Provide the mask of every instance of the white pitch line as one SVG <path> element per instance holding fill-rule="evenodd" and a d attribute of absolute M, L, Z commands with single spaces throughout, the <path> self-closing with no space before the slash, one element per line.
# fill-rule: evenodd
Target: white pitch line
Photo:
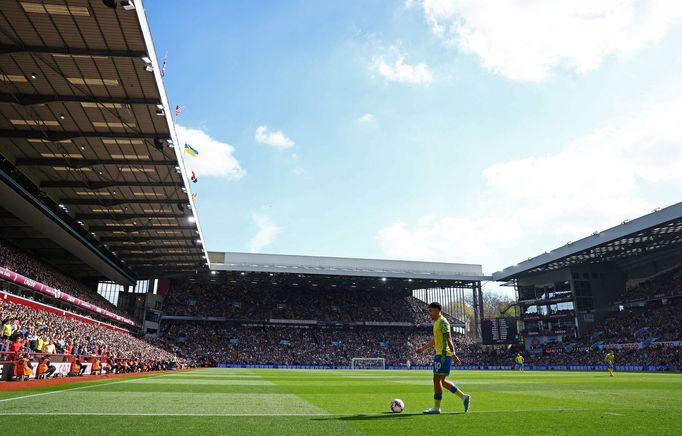
<path fill-rule="evenodd" d="M 22 399 L 48 395 L 85 389 L 101 386 L 106 386 L 114 384 L 131 382 L 142 379 L 140 378 L 134 378 L 130 379 L 115 381 L 108 383 L 99 383 L 85 386 L 81 386 L 68 389 L 64 389 L 34 394 L 20 396 L 2 399 L 0 399 L 0 403 L 5 402 Z M 146 379 L 153 378 L 163 376 L 163 374 L 159 375 L 146 377 L 143 378 Z M 85 379 L 84 382 L 88 382 Z"/>
<path fill-rule="evenodd" d="M 136 413 L 114 412 L 38 412 L 34 413 L 28 412 L 14 412 L 4 413 L 3 411 L 2 416 L 55 416 L 59 415 L 70 416 L 151 416 L 174 417 L 247 417 L 290 416 L 354 416 L 352 415 L 343 415 L 324 413 L 224 413 L 226 414 L 218 413 Z"/>

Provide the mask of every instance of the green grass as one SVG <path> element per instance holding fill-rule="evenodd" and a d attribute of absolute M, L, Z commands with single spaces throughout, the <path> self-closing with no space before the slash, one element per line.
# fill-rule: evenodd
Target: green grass
<path fill-rule="evenodd" d="M 11 429 L 11 434 L 253 434 L 262 435 L 302 434 L 384 434 L 388 435 L 461 434 L 565 435 L 656 434 L 665 435 L 682 434 L 682 374 L 619 373 L 612 379 L 604 372 L 548 372 L 454 371 L 450 379 L 472 396 L 472 410 L 464 415 L 460 399 L 449 393 L 444 393 L 443 415 L 426 416 L 419 413 L 432 405 L 431 373 L 424 371 L 350 371 L 238 369 L 202 369 L 197 371 L 89 382 L 46 388 L 0 393 L 0 428 Z M 403 414 L 388 413 L 388 405 L 392 398 L 400 398 L 407 404 Z"/>

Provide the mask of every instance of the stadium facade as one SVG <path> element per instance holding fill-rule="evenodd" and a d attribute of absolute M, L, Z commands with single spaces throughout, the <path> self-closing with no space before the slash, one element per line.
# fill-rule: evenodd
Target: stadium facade
<path fill-rule="evenodd" d="M 508 282 L 516 288 L 517 302 L 521 312 L 522 332 L 527 349 L 553 342 L 567 343 L 592 331 L 595 325 L 612 313 L 634 306 L 643 306 L 648 301 L 661 301 L 665 304 L 670 296 L 663 292 L 646 297 L 624 298 L 623 292 L 644 280 L 678 266 L 682 261 L 682 203 L 678 203 L 608 229 L 542 254 L 493 274 L 493 280 Z"/>
<path fill-rule="evenodd" d="M 264 254 L 220 252 L 209 252 L 209 259 L 213 282 L 224 277 L 230 277 L 231 283 L 241 279 L 256 287 L 283 287 L 290 292 L 313 289 L 318 292 L 365 290 L 369 292 L 394 292 L 396 297 L 408 293 L 425 302 L 439 301 L 453 318 L 458 328 L 472 327 L 473 333 L 480 338 L 480 322 L 483 316 L 482 293 L 482 282 L 492 278 L 483 274 L 482 265 L 393 260 Z M 471 326 L 466 326 L 466 307 L 470 301 L 473 311 L 473 321 Z"/>

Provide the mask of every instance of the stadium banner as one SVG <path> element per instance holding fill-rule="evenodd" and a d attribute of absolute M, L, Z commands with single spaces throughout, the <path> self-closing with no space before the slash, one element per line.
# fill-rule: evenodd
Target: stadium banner
<path fill-rule="evenodd" d="M 657 340 L 656 345 L 661 346 L 680 347 L 682 346 L 682 341 L 658 341 Z"/>
<path fill-rule="evenodd" d="M 262 319 L 255 319 L 228 317 L 205 317 L 182 315 L 164 315 L 160 316 L 162 321 L 209 321 L 251 323 L 262 325 L 272 324 L 283 325 L 304 325 L 339 326 L 360 326 L 393 327 L 407 327 L 411 328 L 418 327 L 431 328 L 432 324 L 417 325 L 409 322 L 376 322 L 372 321 L 352 322 L 325 321 L 321 320 L 289 319 L 283 319 L 273 318 L 264 320 Z M 464 328 L 464 324 L 454 323 L 450 326 Z"/>
<path fill-rule="evenodd" d="M 14 376 L 14 362 L 5 362 L 0 364 L 0 381 L 10 381 Z M 71 363 L 69 362 L 51 362 L 50 365 L 57 367 L 52 377 L 66 377 L 70 369 Z M 32 362 L 33 367 L 33 371 L 29 378 L 34 380 L 38 364 L 38 362 Z M 86 368 L 84 375 L 91 375 L 91 363 L 83 363 Z"/>
<path fill-rule="evenodd" d="M 9 362 L 2 362 L 4 363 L 0 363 L 0 381 L 6 381 L 10 380 L 10 379 L 13 374 L 13 363 Z"/>
<path fill-rule="evenodd" d="M 97 313 L 120 322 L 133 326 L 135 325 L 134 321 L 120 316 L 114 313 L 72 296 L 61 291 L 30 279 L 5 268 L 0 266 L 0 278 L 10 281 L 17 284 L 51 296 L 56 299 L 68 302 L 77 306 Z"/>
<path fill-rule="evenodd" d="M 241 319 L 235 319 L 223 317 L 202 317 L 192 316 L 170 315 L 162 315 L 161 320 L 170 320 L 193 321 L 227 321 L 231 320 L 240 321 L 244 321 Z"/>
<path fill-rule="evenodd" d="M 603 348 L 608 349 L 622 350 L 633 349 L 639 349 L 640 345 L 640 343 L 627 343 L 623 344 L 609 344 L 603 345 Z"/>
<path fill-rule="evenodd" d="M 66 377 L 70 369 L 71 363 L 69 362 L 51 362 L 51 365 L 55 366 L 56 370 L 53 376 L 57 376 Z M 91 369 L 92 363 L 83 363 L 86 368 L 84 375 L 91 375 Z M 37 362 L 33 362 L 33 373 L 29 378 L 35 378 L 37 367 Z"/>
<path fill-rule="evenodd" d="M 270 323 L 277 324 L 298 324 L 315 325 L 319 322 L 315 320 L 308 320 L 286 319 L 282 319 L 272 318 L 268 320 Z"/>
<path fill-rule="evenodd" d="M 574 301 L 572 296 L 566 296 L 564 297 L 557 297 L 549 299 L 540 299 L 524 300 L 518 301 L 518 304 L 522 306 L 543 305 L 558 304 L 558 303 Z"/>
<path fill-rule="evenodd" d="M 363 323 L 360 323 L 366 326 L 373 326 L 394 327 L 414 327 L 414 324 L 409 322 L 391 322 L 371 321 L 367 321 Z"/>
<path fill-rule="evenodd" d="M 222 368 L 255 368 L 278 369 L 331 369 L 352 370 L 351 366 L 319 365 L 279 365 L 273 364 L 267 365 L 239 364 L 221 363 L 216 366 Z M 524 370 L 555 371 L 607 371 L 606 365 L 525 365 Z M 678 371 L 678 367 L 665 365 L 616 365 L 615 370 L 620 371 L 650 372 L 661 371 Z M 453 370 L 513 370 L 515 366 L 509 365 L 461 365 L 451 369 Z M 433 366 L 415 365 L 408 367 L 406 365 L 392 366 L 387 365 L 385 369 L 392 370 L 431 370 Z M 384 369 L 383 368 L 366 368 L 366 370 Z"/>

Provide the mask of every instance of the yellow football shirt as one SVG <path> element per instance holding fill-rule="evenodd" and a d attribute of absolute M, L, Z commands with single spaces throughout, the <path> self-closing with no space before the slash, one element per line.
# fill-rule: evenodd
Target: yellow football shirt
<path fill-rule="evenodd" d="M 454 350 L 451 350 L 447 342 L 444 337 L 444 335 L 450 333 L 451 331 L 450 325 L 446 318 L 441 315 L 434 323 L 433 327 L 434 341 L 434 347 L 436 354 L 447 356 L 452 356 Z"/>

